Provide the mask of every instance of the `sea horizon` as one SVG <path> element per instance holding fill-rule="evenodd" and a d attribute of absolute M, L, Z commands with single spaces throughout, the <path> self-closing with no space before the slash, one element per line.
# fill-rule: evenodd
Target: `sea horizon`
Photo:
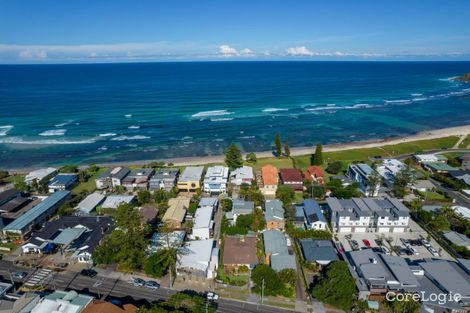
<path fill-rule="evenodd" d="M 271 150 L 276 132 L 293 147 L 312 146 L 317 143 L 332 144 L 380 138 L 404 136 L 427 130 L 470 124 L 470 85 L 452 79 L 470 71 L 470 61 L 238 61 L 199 61 L 108 63 L 42 64 L 0 65 L 0 109 L 5 113 L 0 116 L 0 164 L 4 167 L 17 168 L 69 163 L 84 164 L 219 155 L 233 141 L 245 151 L 254 152 Z"/>

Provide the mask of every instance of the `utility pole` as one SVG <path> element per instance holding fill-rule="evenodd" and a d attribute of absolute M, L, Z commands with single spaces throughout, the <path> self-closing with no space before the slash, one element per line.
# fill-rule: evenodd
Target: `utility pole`
<path fill-rule="evenodd" d="M 10 269 L 8 269 L 9 276 L 11 283 L 13 286 L 14 293 L 16 293 L 17 289 L 16 291 L 16 287 L 11 273 Z"/>

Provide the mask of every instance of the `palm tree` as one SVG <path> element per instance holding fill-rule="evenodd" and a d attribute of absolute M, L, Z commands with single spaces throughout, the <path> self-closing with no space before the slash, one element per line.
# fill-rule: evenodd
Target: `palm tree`
<path fill-rule="evenodd" d="M 161 258 L 157 261 L 160 263 L 166 268 L 167 266 L 169 269 L 169 277 L 170 275 L 169 287 L 171 290 L 173 282 L 173 277 L 176 277 L 176 265 L 179 261 L 179 257 L 185 253 L 183 247 L 179 247 L 177 242 L 171 242 L 170 238 L 172 229 L 168 224 L 165 224 L 159 228 L 159 232 L 165 234 L 166 245 L 166 249 L 164 249 Z"/>

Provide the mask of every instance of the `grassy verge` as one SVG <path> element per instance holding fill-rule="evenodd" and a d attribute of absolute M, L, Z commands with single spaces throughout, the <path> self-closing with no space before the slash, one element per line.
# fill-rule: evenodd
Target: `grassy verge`
<path fill-rule="evenodd" d="M 459 144 L 458 148 L 461 148 L 466 149 L 470 144 L 470 135 L 467 135 L 463 141 Z"/>

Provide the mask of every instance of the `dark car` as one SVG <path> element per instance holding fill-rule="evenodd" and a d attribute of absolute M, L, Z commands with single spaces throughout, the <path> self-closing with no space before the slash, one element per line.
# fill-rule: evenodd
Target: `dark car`
<path fill-rule="evenodd" d="M 355 251 L 359 250 L 359 245 L 357 241 L 355 240 L 350 240 L 350 244 L 353 250 Z"/>
<path fill-rule="evenodd" d="M 158 289 L 160 288 L 160 284 L 154 281 L 148 281 L 145 283 L 145 287 L 152 289 Z"/>
<path fill-rule="evenodd" d="M 81 275 L 89 277 L 94 277 L 98 274 L 97 273 L 95 270 L 91 269 L 84 269 L 81 271 Z"/>
<path fill-rule="evenodd" d="M 383 241 L 380 239 L 376 239 L 374 240 L 377 245 L 378 246 L 382 246 L 383 245 Z"/>
<path fill-rule="evenodd" d="M 25 278 L 28 274 L 27 272 L 13 272 L 12 275 L 13 278 L 21 280 Z"/>

